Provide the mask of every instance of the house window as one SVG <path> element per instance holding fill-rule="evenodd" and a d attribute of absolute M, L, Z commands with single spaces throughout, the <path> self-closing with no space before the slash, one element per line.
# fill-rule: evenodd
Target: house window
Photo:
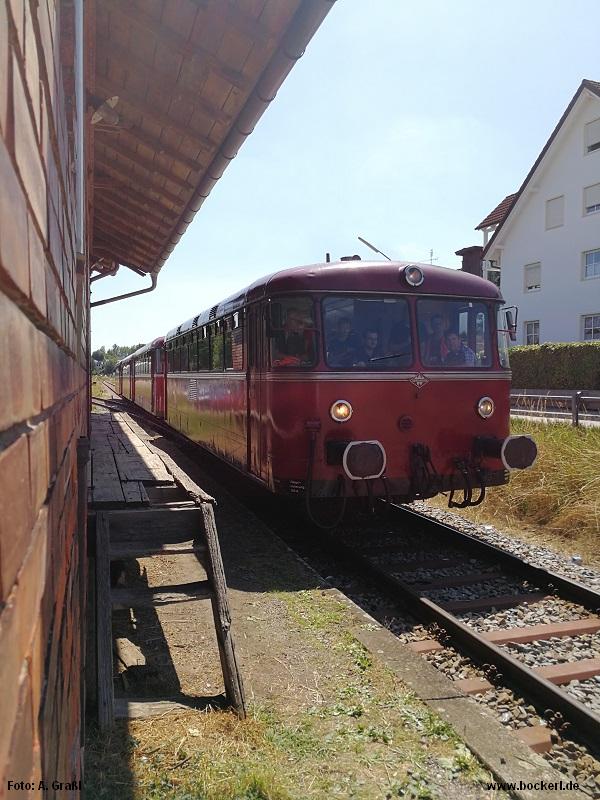
<path fill-rule="evenodd" d="M 598 150 L 600 150 L 600 118 L 585 125 L 585 144 L 587 153 Z"/>
<path fill-rule="evenodd" d="M 545 224 L 546 230 L 562 226 L 564 223 L 564 195 L 546 201 L 546 209 Z"/>
<path fill-rule="evenodd" d="M 524 323 L 525 341 L 525 345 L 539 345 L 539 328 L 540 324 L 539 321 L 527 321 Z"/>
<path fill-rule="evenodd" d="M 600 340 L 600 312 L 599 314 L 587 315 L 583 317 L 583 337 L 584 341 Z"/>
<path fill-rule="evenodd" d="M 541 263 L 536 263 L 525 265 L 524 270 L 524 281 L 525 291 L 528 292 L 537 291 L 541 289 Z"/>
<path fill-rule="evenodd" d="M 600 249 L 583 252 L 584 275 L 583 275 L 584 279 L 599 278 L 600 276 Z"/>
<path fill-rule="evenodd" d="M 584 204 L 585 214 L 588 214 L 600 211 L 600 183 L 584 188 Z"/>

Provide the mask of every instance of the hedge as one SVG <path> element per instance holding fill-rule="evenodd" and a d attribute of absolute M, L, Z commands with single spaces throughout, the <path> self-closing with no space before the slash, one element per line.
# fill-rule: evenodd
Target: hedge
<path fill-rule="evenodd" d="M 557 343 L 547 343 L 540 345 L 517 346 L 510 348 L 510 361 L 512 372 L 512 384 L 514 389 L 567 389 L 600 390 L 600 340 L 591 342 Z"/>

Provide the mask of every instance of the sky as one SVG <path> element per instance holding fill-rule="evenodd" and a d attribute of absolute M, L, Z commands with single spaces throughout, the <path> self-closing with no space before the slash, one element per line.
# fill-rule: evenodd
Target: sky
<path fill-rule="evenodd" d="M 364 259 L 379 258 L 356 239 L 361 236 L 395 259 L 429 262 L 431 249 L 437 266 L 460 267 L 456 249 L 483 242 L 475 227 L 507 195 L 518 189 L 583 78 L 600 80 L 600 2 L 596 0 L 408 0 L 338 0 L 254 130 L 219 181 L 160 272 L 155 292 L 92 309 L 92 349 L 150 341 L 262 276 L 286 267 L 323 262 L 328 251 L 333 259 L 357 253 Z M 93 283 L 92 301 L 142 288 L 150 282 L 122 268 L 118 275 Z"/>

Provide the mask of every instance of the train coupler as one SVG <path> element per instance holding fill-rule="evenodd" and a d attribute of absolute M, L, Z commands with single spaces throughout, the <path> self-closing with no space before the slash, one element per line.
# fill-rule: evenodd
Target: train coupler
<path fill-rule="evenodd" d="M 463 508 L 476 506 L 481 504 L 485 498 L 486 491 L 485 480 L 482 471 L 479 466 L 460 458 L 455 458 L 454 461 L 455 466 L 461 478 L 463 497 L 462 501 L 455 501 L 454 497 L 456 490 L 452 485 L 448 501 L 448 508 Z M 478 491 L 477 497 L 473 497 L 474 491 Z M 452 483 L 454 483 L 454 476 L 452 476 Z"/>

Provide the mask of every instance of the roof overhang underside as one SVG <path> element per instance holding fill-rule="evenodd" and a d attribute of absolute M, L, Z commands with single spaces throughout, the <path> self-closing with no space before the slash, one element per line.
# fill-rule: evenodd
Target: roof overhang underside
<path fill-rule="evenodd" d="M 111 275 L 120 263 L 154 279 L 208 194 L 272 100 L 295 61 L 299 59 L 335 0 L 123 0 L 96 1 L 92 35 L 95 39 L 94 62 L 88 86 L 93 168 L 91 255 L 99 273 Z"/>

